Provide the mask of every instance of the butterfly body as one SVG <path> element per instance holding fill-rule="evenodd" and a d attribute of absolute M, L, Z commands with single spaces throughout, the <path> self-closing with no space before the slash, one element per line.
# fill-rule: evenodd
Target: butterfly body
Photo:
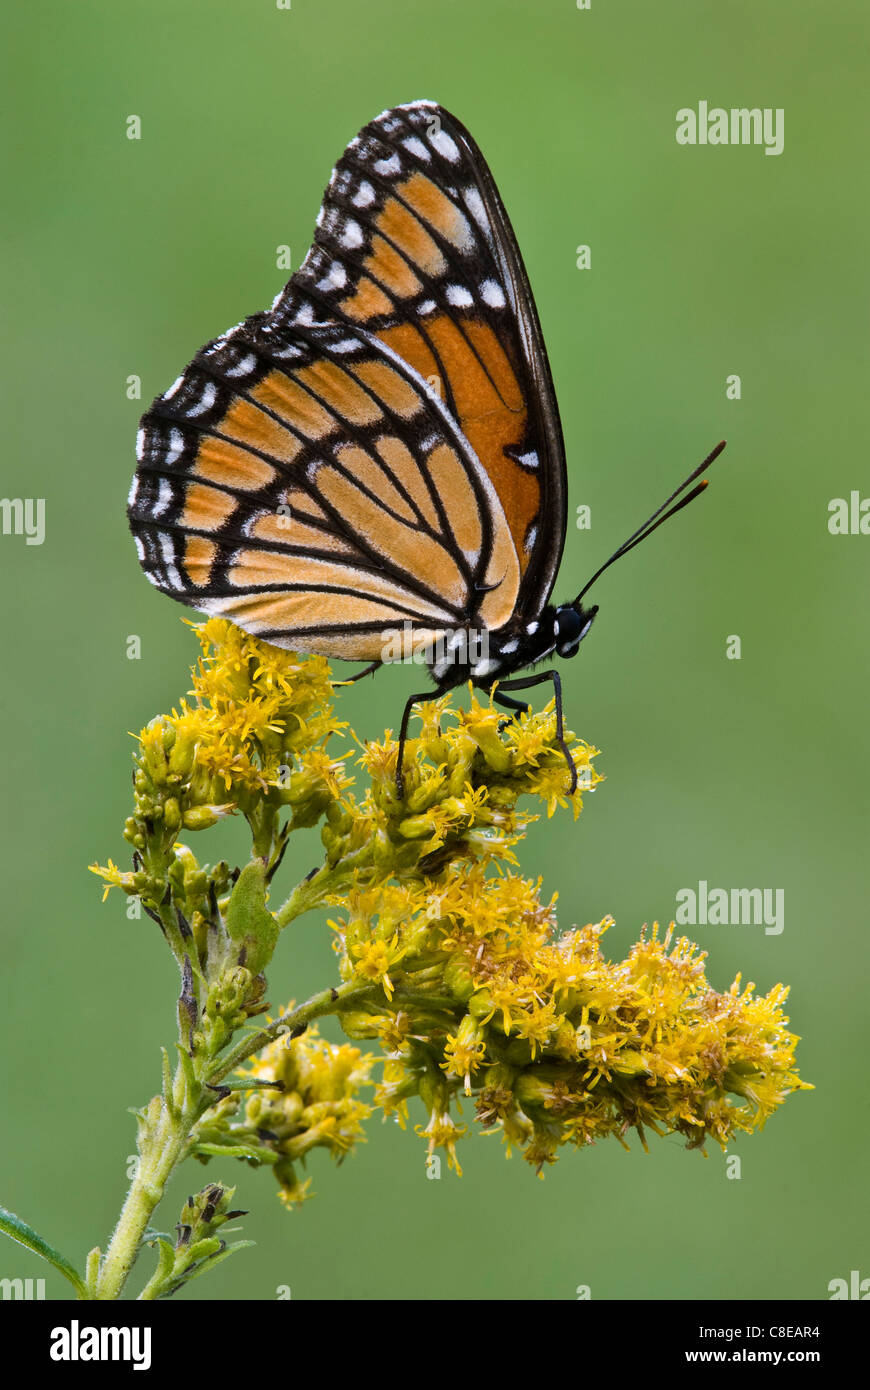
<path fill-rule="evenodd" d="M 309 255 L 271 306 L 206 345 L 142 418 L 128 515 L 142 566 L 156 588 L 207 614 L 223 616 L 274 645 L 378 665 L 405 657 L 404 634 L 425 658 L 438 693 L 470 680 L 484 689 L 522 687 L 552 677 L 562 740 L 560 686 L 554 672 L 517 681 L 514 675 L 552 655 L 573 656 L 596 612 L 578 600 L 555 607 L 549 602 L 567 532 L 566 469 L 560 421 L 540 325 L 518 247 L 491 173 L 467 129 L 439 105 L 421 100 L 383 112 L 352 140 L 331 174 Z"/>
<path fill-rule="evenodd" d="M 548 603 L 537 618 L 523 625 L 510 624 L 499 632 L 491 633 L 472 624 L 456 632 L 445 642 L 439 642 L 435 651 L 426 655 L 426 664 L 440 694 L 470 681 L 481 689 L 491 690 L 493 683 L 510 677 L 519 671 L 538 665 L 556 652 L 562 659 L 575 655 L 580 642 L 588 632 L 598 608 L 583 610 L 581 615 L 569 604 L 557 608 Z"/>

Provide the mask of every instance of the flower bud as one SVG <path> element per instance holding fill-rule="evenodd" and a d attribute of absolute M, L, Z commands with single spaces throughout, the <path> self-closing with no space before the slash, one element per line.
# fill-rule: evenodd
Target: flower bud
<path fill-rule="evenodd" d="M 399 823 L 399 832 L 405 839 L 429 839 L 435 834 L 435 826 L 429 817 L 421 814 L 407 817 Z"/>
<path fill-rule="evenodd" d="M 183 813 L 182 822 L 184 828 L 191 831 L 209 828 L 234 811 L 235 807 L 232 802 L 219 805 L 207 805 L 191 807 Z"/>
<path fill-rule="evenodd" d="M 364 1011 L 354 1010 L 346 1010 L 339 1013 L 339 1019 L 343 1032 L 349 1037 L 355 1039 L 371 1039 L 379 1037 L 384 1021 L 383 1016 L 373 1015 Z"/>
<path fill-rule="evenodd" d="M 170 775 L 185 779 L 193 769 L 197 740 L 195 733 L 189 728 L 177 735 L 172 746 L 168 762 Z"/>
<path fill-rule="evenodd" d="M 490 991 L 485 988 L 477 991 L 470 996 L 468 1002 L 468 1013 L 475 1018 L 482 1019 L 493 1012 L 493 1003 Z"/>
<path fill-rule="evenodd" d="M 471 724 L 469 728 L 470 735 L 481 751 L 488 765 L 497 773 L 504 774 L 510 770 L 511 764 L 511 753 L 502 741 L 495 726 L 490 724 L 482 725 Z"/>
<path fill-rule="evenodd" d="M 420 1078 L 418 1090 L 421 1099 L 430 1113 L 445 1114 L 449 1107 L 449 1094 L 447 1086 L 443 1079 L 427 1071 Z"/>
<path fill-rule="evenodd" d="M 456 952 L 449 959 L 445 967 L 443 976 L 445 984 L 450 994 L 461 1003 L 469 1000 L 474 991 L 474 980 L 468 960 L 464 953 Z"/>
<path fill-rule="evenodd" d="M 439 777 L 430 777 L 406 797 L 406 804 L 409 811 L 415 814 L 427 810 L 436 802 L 443 791 L 443 783 Z"/>

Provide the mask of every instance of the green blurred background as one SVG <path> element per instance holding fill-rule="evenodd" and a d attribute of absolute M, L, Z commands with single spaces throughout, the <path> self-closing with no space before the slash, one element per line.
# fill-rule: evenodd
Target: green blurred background
<path fill-rule="evenodd" d="M 234 1258 L 189 1296 L 271 1299 L 280 1284 L 302 1299 L 572 1299 L 582 1283 L 599 1299 L 826 1298 L 830 1279 L 870 1273 L 866 1212 L 867 690 L 870 656 L 866 593 L 870 537 L 829 535 L 827 502 L 867 492 L 866 11 L 861 3 L 603 3 L 348 0 L 128 4 L 48 1 L 8 13 L 4 87 L 9 112 L 3 178 L 7 215 L 3 495 L 46 498 L 46 543 L 2 536 L 3 1038 L 1 1197 L 76 1261 L 108 1236 L 123 1196 L 135 1106 L 157 1089 L 160 1044 L 172 1039 L 176 973 L 152 923 L 127 921 L 119 893 L 102 906 L 90 860 L 128 862 L 120 830 L 130 803 L 130 735 L 185 692 L 195 645 L 176 607 L 141 576 L 123 515 L 138 415 L 204 341 L 270 301 L 287 276 L 275 267 L 281 243 L 301 262 L 331 165 L 360 126 L 389 104 L 434 97 L 470 127 L 490 163 L 523 250 L 547 340 L 566 435 L 572 513 L 556 596 L 565 599 L 722 435 L 730 441 L 705 498 L 605 578 L 595 632 L 563 674 L 570 725 L 601 748 L 605 780 L 575 826 L 566 812 L 531 829 L 521 866 L 559 894 L 562 926 L 615 916 L 605 947 L 623 956 L 644 921 L 669 921 L 681 886 L 784 888 L 786 928 L 697 927 L 712 984 L 788 982 L 800 1067 L 817 1090 L 792 1097 L 763 1133 L 738 1143 L 743 1178 L 730 1182 L 718 1148 L 705 1160 L 676 1138 L 567 1153 L 543 1181 L 482 1135 L 464 1144 L 464 1177 L 427 1181 L 419 1138 L 373 1122 L 367 1143 L 340 1169 L 314 1155 L 315 1201 L 286 1215 L 269 1174 L 230 1164 L 183 1170 L 160 1217 L 167 1228 L 187 1191 L 211 1175 L 235 1182 L 257 1248 Z M 702 99 L 713 105 L 785 108 L 785 153 L 769 158 L 760 147 L 682 148 L 675 143 L 675 112 Z M 326 921 L 305 919 L 283 943 L 269 978 L 271 1000 L 302 999 L 334 978 Z M 404 668 L 346 692 L 339 711 L 366 738 L 393 724 L 420 674 Z M 49 1298 L 66 1296 L 64 1281 L 17 1246 L 1 1246 L 0 1276 L 47 1276 Z M 288 887 L 317 860 L 316 832 L 292 845 L 281 876 Z M 592 507 L 591 532 L 572 525 L 579 503 Z M 128 375 L 142 377 L 142 403 L 125 398 Z M 726 401 L 725 379 L 742 376 L 742 400 Z M 129 114 L 142 117 L 141 141 L 124 138 Z M 142 637 L 142 660 L 126 659 L 127 635 Z M 725 659 L 730 634 L 742 637 L 742 660 Z M 575 268 L 578 244 L 591 246 L 591 270 Z"/>

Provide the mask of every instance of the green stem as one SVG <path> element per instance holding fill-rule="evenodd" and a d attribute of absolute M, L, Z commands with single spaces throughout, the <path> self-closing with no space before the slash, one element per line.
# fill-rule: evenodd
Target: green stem
<path fill-rule="evenodd" d="M 283 928 L 296 918 L 311 908 L 321 904 L 322 897 L 327 888 L 323 880 L 329 877 L 331 871 L 323 867 L 311 878 L 299 883 L 281 907 L 274 913 L 279 928 Z"/>
<path fill-rule="evenodd" d="M 112 1301 L 120 1296 L 137 1257 L 152 1215 L 163 1196 L 170 1176 L 189 1151 L 191 1130 L 216 1099 L 207 1087 L 216 1085 L 246 1060 L 281 1035 L 293 1033 L 318 1017 L 337 1012 L 340 1004 L 372 992 L 372 985 L 353 979 L 336 989 L 328 988 L 252 1035 L 241 1040 L 229 1053 L 209 1065 L 186 1059 L 177 1069 L 170 1089 L 164 1080 L 163 1097 L 155 1097 L 143 1121 L 138 1168 L 92 1290 L 92 1298 Z M 346 879 L 361 858 L 359 854 L 331 868 L 323 867 L 313 878 L 300 883 L 275 916 L 281 927 L 322 901 L 324 897 Z M 186 953 L 170 906 L 161 903 L 159 911 L 170 943 L 180 963 Z M 254 826 L 255 840 L 259 828 L 264 840 L 266 827 Z M 155 1278 L 146 1286 L 152 1298 Z"/>
<path fill-rule="evenodd" d="M 333 866 L 324 865 L 310 878 L 299 883 L 284 903 L 274 914 L 278 925 L 282 929 L 297 917 L 314 908 L 322 906 L 327 894 L 336 894 L 348 886 L 358 869 L 370 867 L 371 851 L 368 845 L 361 849 L 341 859 Z"/>
<path fill-rule="evenodd" d="M 193 1088 L 180 1065 L 175 1074 L 171 1103 L 164 1097 L 159 1100 L 160 1110 L 155 1123 L 148 1126 L 142 1143 L 137 1173 L 132 1182 L 109 1247 L 101 1265 L 93 1296 L 98 1300 L 118 1299 L 138 1255 L 143 1237 L 155 1209 L 163 1197 L 166 1185 L 175 1167 L 185 1155 L 191 1130 L 211 1101 L 203 1099 L 203 1088 L 196 1083 Z"/>
<path fill-rule="evenodd" d="M 311 997 L 305 1003 L 274 1020 L 266 1027 L 240 1041 L 230 1053 L 219 1059 L 208 1078 L 211 1085 L 216 1085 L 243 1062 L 282 1035 L 289 1035 L 315 1019 L 339 1011 L 339 1004 L 346 1007 L 348 1002 L 373 992 L 374 986 L 353 979 L 336 988 L 328 988 Z"/>
<path fill-rule="evenodd" d="M 99 1300 L 111 1300 L 119 1297 L 135 1262 L 146 1230 L 174 1169 L 186 1155 L 192 1128 L 214 1101 L 189 1064 L 186 1069 L 179 1065 L 173 1081 L 171 1100 L 156 1098 L 160 1108 L 154 1123 L 146 1123 L 137 1173 L 132 1182 L 106 1255 L 102 1262 L 93 1297 Z M 216 1085 L 246 1059 L 283 1034 L 291 1033 L 317 1018 L 337 1011 L 339 1005 L 372 992 L 372 986 L 353 979 L 336 989 L 329 988 L 313 996 L 301 1006 L 275 1020 L 267 1027 L 240 1041 L 232 1051 L 215 1064 L 208 1078 L 210 1085 Z"/>

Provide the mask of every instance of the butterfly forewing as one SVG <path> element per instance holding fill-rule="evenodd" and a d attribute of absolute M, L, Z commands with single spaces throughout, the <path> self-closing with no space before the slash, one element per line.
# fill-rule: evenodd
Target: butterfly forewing
<path fill-rule="evenodd" d="M 368 661 L 380 659 L 386 632 L 410 623 L 418 643 L 473 621 L 497 631 L 518 615 L 535 615 L 549 594 L 564 534 L 564 463 L 556 408 L 533 303 L 509 225 L 483 159 L 460 124 L 429 102 L 385 112 L 353 141 L 334 172 L 318 221 L 315 246 L 274 305 L 202 348 L 182 376 L 143 416 L 128 512 L 144 570 L 158 587 L 202 611 L 227 616 L 257 635 L 281 645 Z"/>
<path fill-rule="evenodd" d="M 535 616 L 550 594 L 560 560 L 565 528 L 566 486 L 562 435 L 546 354 L 533 299 L 514 235 L 487 165 L 468 131 L 442 107 L 427 101 L 387 110 L 353 139 L 336 167 L 325 195 L 311 252 L 287 289 L 289 303 L 300 289 L 308 292 L 322 310 L 367 327 L 408 361 L 440 394 L 489 475 L 503 505 L 520 560 L 522 580 L 518 614 Z"/>

